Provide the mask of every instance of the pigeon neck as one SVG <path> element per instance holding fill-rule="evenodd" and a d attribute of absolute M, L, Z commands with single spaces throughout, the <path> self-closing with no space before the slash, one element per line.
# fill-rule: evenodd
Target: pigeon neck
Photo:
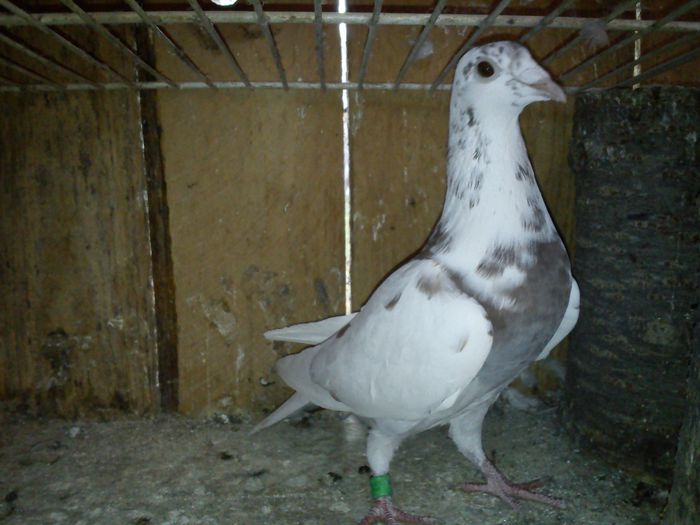
<path fill-rule="evenodd" d="M 446 197 L 442 215 L 426 246 L 431 255 L 442 254 L 445 258 L 460 261 L 479 251 L 489 250 L 492 244 L 514 245 L 553 238 L 556 232 L 537 185 L 520 130 L 516 108 L 509 113 L 481 115 L 473 106 L 466 105 L 464 109 L 453 107 L 451 112 Z"/>
<path fill-rule="evenodd" d="M 482 115 L 471 106 L 460 112 L 452 111 L 451 116 L 447 173 L 447 191 L 444 209 L 453 208 L 460 209 L 460 215 L 481 214 L 502 210 L 504 204 L 517 205 L 519 200 L 525 200 L 534 193 L 539 194 L 518 122 L 518 113 L 514 111 Z M 460 118 L 463 114 L 467 118 Z"/>

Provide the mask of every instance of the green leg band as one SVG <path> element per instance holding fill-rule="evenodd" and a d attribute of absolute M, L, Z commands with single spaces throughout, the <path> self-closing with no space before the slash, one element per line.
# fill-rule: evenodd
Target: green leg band
<path fill-rule="evenodd" d="M 375 499 L 386 497 L 392 497 L 392 489 L 390 479 L 388 474 L 383 475 L 370 477 L 371 496 Z"/>

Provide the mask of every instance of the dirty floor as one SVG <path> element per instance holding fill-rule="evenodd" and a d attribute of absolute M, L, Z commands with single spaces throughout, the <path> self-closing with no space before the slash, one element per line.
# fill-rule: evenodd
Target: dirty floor
<path fill-rule="evenodd" d="M 320 410 L 294 422 L 284 422 L 252 437 L 247 434 L 252 424 L 222 415 L 206 421 L 174 416 L 104 422 L 40 421 L 8 416 L 0 419 L 0 524 L 91 524 L 148 525 L 214 524 L 337 525 L 356 523 L 369 508 L 370 501 L 364 455 L 364 432 L 358 421 Z M 566 499 L 569 508 L 558 510 L 527 502 L 516 512 L 491 496 L 466 494 L 455 488 L 460 481 L 480 479 L 477 471 L 458 453 L 442 427 L 409 439 L 394 458 L 392 474 L 396 503 L 405 510 L 432 515 L 445 525 L 650 525 L 658 523 L 659 505 L 646 490 L 620 472 L 577 449 L 561 428 L 554 408 L 525 412 L 499 402 L 486 417 L 485 448 L 509 477 L 519 481 L 548 475 L 548 484 L 541 490 Z"/>

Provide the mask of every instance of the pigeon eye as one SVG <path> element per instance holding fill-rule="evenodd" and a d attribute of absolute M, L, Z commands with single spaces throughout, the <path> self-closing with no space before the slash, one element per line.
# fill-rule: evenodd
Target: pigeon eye
<path fill-rule="evenodd" d="M 486 78 L 493 76 L 494 72 L 494 68 L 488 61 L 482 61 L 477 64 L 477 69 L 480 76 Z"/>

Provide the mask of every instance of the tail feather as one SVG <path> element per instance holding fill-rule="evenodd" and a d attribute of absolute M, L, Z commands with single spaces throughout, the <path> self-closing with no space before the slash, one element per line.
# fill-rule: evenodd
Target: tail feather
<path fill-rule="evenodd" d="M 273 412 L 260 422 L 251 430 L 251 434 L 256 433 L 292 415 L 311 403 L 298 393 L 295 393 L 279 407 Z"/>
<path fill-rule="evenodd" d="M 324 319 L 319 321 L 297 324 L 282 328 L 267 331 L 264 335 L 268 340 L 277 341 L 284 341 L 315 345 L 324 341 L 350 322 L 356 313 L 352 314 L 337 316 Z"/>
<path fill-rule="evenodd" d="M 330 394 L 311 380 L 309 367 L 319 348 L 313 347 L 295 355 L 285 357 L 278 362 L 276 367 L 279 374 L 289 386 L 301 391 L 294 394 L 278 408 L 255 426 L 252 430 L 251 434 L 258 432 L 292 415 L 308 405 L 316 405 L 335 410 L 350 410 L 346 406 L 332 398 Z M 298 324 L 284 328 L 267 331 L 264 335 L 268 340 L 277 341 L 285 341 L 316 345 L 326 340 L 344 326 L 348 324 L 356 313 L 347 315 L 337 316 L 314 322 Z"/>

